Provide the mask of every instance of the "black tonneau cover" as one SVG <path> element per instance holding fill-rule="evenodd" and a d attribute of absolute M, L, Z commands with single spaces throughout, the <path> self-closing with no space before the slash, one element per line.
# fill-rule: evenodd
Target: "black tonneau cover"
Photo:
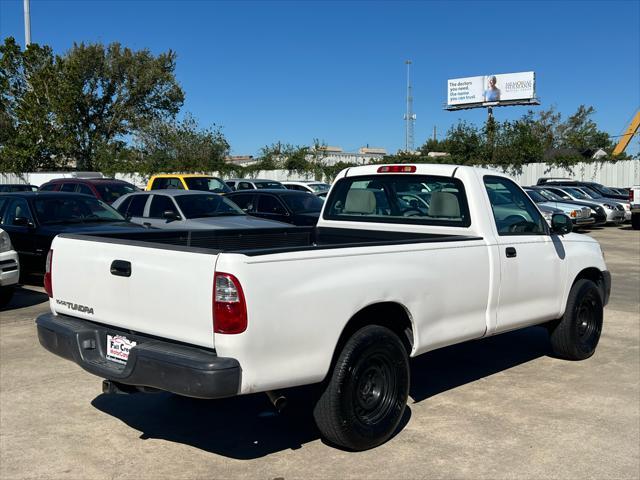
<path fill-rule="evenodd" d="M 128 244 L 139 246 L 214 254 L 223 252 L 240 253 L 251 256 L 307 250 L 420 243 L 480 240 L 482 237 L 419 233 L 335 228 L 327 227 L 286 227 L 282 228 L 252 229 L 235 230 L 231 229 L 205 230 L 147 230 L 136 232 L 91 235 L 63 234 L 62 237 L 109 243 Z"/>

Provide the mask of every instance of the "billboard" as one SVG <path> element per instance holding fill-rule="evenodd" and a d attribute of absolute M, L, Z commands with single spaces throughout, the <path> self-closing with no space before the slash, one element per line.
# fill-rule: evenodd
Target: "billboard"
<path fill-rule="evenodd" d="M 519 100 L 524 101 L 535 99 L 535 72 L 521 72 L 516 73 L 489 75 L 452 79 L 447 81 L 447 105 L 452 106 L 458 106 L 476 104 L 481 107 L 485 104 L 499 104 L 503 102 L 513 103 Z"/>

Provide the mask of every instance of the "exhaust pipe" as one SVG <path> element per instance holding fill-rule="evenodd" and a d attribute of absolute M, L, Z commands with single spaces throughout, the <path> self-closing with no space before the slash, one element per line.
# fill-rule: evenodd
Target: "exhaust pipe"
<path fill-rule="evenodd" d="M 272 404 L 279 414 L 287 407 L 287 399 L 281 392 L 277 391 L 268 391 L 265 392 L 269 399 Z"/>

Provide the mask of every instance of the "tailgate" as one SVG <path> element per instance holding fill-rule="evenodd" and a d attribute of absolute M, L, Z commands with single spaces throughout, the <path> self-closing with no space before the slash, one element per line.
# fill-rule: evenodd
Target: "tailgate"
<path fill-rule="evenodd" d="M 158 245 L 144 246 L 100 241 L 96 238 L 86 240 L 61 236 L 55 239 L 52 245 L 53 252 L 52 271 L 53 298 L 51 302 L 52 311 L 138 332 L 206 347 L 214 348 L 212 310 L 212 292 L 216 254 L 199 253 L 166 248 Z"/>

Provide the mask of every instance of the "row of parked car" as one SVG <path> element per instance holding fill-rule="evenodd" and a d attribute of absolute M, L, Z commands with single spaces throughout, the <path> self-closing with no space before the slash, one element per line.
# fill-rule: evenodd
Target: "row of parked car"
<path fill-rule="evenodd" d="M 232 179 L 224 181 L 208 175 L 153 175 L 144 191 L 125 181 L 105 178 L 66 178 L 49 181 L 38 188 L 27 185 L 0 185 L 0 227 L 8 233 L 2 235 L 3 251 L 10 242 L 19 253 L 22 273 L 44 273 L 46 256 L 53 238 L 60 233 L 112 233 L 144 228 L 165 229 L 235 229 L 281 227 L 291 224 L 299 226 L 312 226 L 316 224 L 330 185 L 320 182 L 281 182 L 263 179 Z M 571 218 L 575 228 L 621 223 L 631 219 L 629 195 L 592 182 L 578 182 L 567 179 L 541 179 L 537 185 L 523 188 L 550 223 L 553 214 L 562 213 Z M 407 210 L 429 209 L 430 191 L 395 192 Z M 17 264 L 10 259 L 0 259 L 0 273 L 14 277 Z M 493 203 L 499 206 L 501 192 L 489 192 Z M 512 201 L 505 197 L 505 205 Z"/>
<path fill-rule="evenodd" d="M 0 307 L 8 302 L 20 275 L 41 274 L 45 272 L 47 254 L 54 237 L 62 233 L 120 233 L 148 228 L 161 229 L 235 229 L 284 227 L 289 225 L 306 226 L 316 225 L 323 202 L 323 196 L 331 186 L 320 182 L 281 182 L 257 179 L 233 179 L 226 181 L 206 175 L 157 175 L 150 178 L 145 191 L 125 181 L 106 178 L 65 178 L 52 180 L 38 187 L 30 185 L 0 185 L 0 294 Z"/>

